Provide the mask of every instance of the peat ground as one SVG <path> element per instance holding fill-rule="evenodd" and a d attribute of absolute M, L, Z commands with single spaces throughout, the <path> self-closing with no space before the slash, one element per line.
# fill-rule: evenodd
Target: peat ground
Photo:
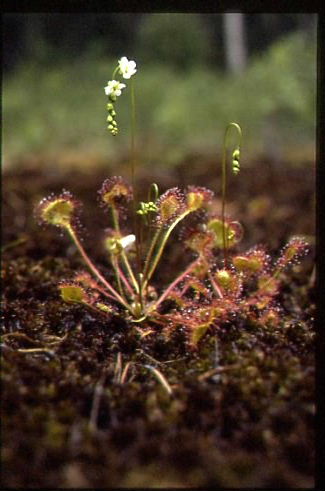
<path fill-rule="evenodd" d="M 304 235 L 311 244 L 309 255 L 284 275 L 278 300 L 283 307 L 283 317 L 276 327 L 254 325 L 236 320 L 210 330 L 194 351 L 188 347 L 182 327 L 167 340 L 162 329 L 142 339 L 129 322 L 117 317 L 110 321 L 78 305 L 66 305 L 59 297 L 57 281 L 72 276 L 75 270 L 83 267 L 82 260 L 67 239 L 52 228 L 42 229 L 34 220 L 33 209 L 42 197 L 68 189 L 83 202 L 84 245 L 104 273 L 110 274 L 101 247 L 102 230 L 108 226 L 107 217 L 97 205 L 96 193 L 109 173 L 101 168 L 86 174 L 76 170 L 61 175 L 32 167 L 6 173 L 3 178 L 3 242 L 2 265 L 3 299 L 2 344 L 2 459 L 2 486 L 12 488 L 202 487 L 297 488 L 314 486 L 314 329 L 315 299 L 313 275 L 314 247 L 314 172 L 311 164 L 294 168 L 264 160 L 252 164 L 237 177 L 229 177 L 227 212 L 244 226 L 245 235 L 238 249 L 243 251 L 262 242 L 274 258 L 292 235 Z M 170 187 L 191 184 L 209 187 L 218 195 L 220 180 L 214 160 L 194 155 L 175 168 L 153 175 L 144 169 L 138 179 L 144 190 L 155 180 L 163 191 Z M 158 289 L 174 278 L 175 268 L 187 262 L 175 231 L 175 237 L 153 282 Z M 174 390 L 170 395 L 151 369 L 159 369 Z M 125 175 L 125 167 L 120 164 L 112 174 Z"/>

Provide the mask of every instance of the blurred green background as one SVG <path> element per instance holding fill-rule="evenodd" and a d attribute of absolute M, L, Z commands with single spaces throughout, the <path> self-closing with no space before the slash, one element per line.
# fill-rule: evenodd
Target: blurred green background
<path fill-rule="evenodd" d="M 126 90 L 118 100 L 117 107 L 120 134 L 113 138 L 106 129 L 106 96 L 103 90 L 121 56 L 136 60 L 139 69 L 135 78 L 137 110 L 137 141 L 144 165 L 156 162 L 171 165 L 194 153 L 214 153 L 220 151 L 226 124 L 232 120 L 241 124 L 244 136 L 245 158 L 267 155 L 271 158 L 296 163 L 315 159 L 316 93 L 316 38 L 317 18 L 315 14 L 193 14 L 186 13 L 154 14 L 85 14 L 30 13 L 28 14 L 4 14 L 4 50 L 2 154 L 4 169 L 20 164 L 36 155 L 43 155 L 66 163 L 73 162 L 85 165 L 101 160 L 109 162 L 129 153 L 129 98 Z M 237 16 L 237 25 L 229 23 L 229 16 Z"/>

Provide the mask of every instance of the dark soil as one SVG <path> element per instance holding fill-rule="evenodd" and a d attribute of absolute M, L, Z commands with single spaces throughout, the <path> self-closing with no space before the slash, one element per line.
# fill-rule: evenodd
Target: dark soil
<path fill-rule="evenodd" d="M 57 291 L 57 282 L 83 267 L 82 261 L 69 241 L 54 229 L 39 228 L 33 216 L 33 208 L 42 197 L 68 189 L 83 202 L 84 245 L 98 266 L 105 272 L 105 256 L 101 248 L 102 230 L 108 226 L 106 215 L 97 207 L 96 194 L 108 172 L 99 169 L 88 175 L 75 171 L 62 176 L 32 168 L 9 173 L 3 178 L 3 339 L 2 343 L 3 407 L 3 459 L 2 486 L 13 488 L 205 487 L 290 488 L 312 487 L 314 483 L 314 290 L 313 273 L 314 201 L 314 171 L 311 164 L 296 168 L 265 161 L 252 164 L 238 176 L 229 178 L 228 212 L 244 226 L 245 234 L 239 250 L 245 250 L 257 243 L 264 243 L 274 258 L 291 235 L 305 235 L 312 246 L 309 255 L 283 278 L 279 301 L 283 307 L 283 317 L 277 327 L 259 326 L 237 319 L 209 332 L 201 341 L 197 350 L 190 349 L 181 327 L 167 340 L 162 329 L 142 339 L 132 325 L 119 316 L 109 321 L 83 307 L 64 304 Z M 162 191 L 171 186 L 193 184 L 220 190 L 220 177 L 212 160 L 193 157 L 172 170 L 152 176 L 145 169 L 139 177 L 142 189 L 157 180 Z M 158 289 L 174 277 L 175 268 L 184 263 L 182 249 L 176 239 L 155 279 Z M 171 395 L 146 365 L 158 369 L 168 381 L 173 391 Z M 129 361 L 133 362 L 122 381 L 121 374 Z M 125 175 L 125 167 L 117 167 L 115 173 Z"/>

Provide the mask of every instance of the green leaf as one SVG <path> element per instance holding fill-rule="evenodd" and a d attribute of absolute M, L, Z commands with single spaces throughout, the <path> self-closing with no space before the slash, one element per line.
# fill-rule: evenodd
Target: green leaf
<path fill-rule="evenodd" d="M 75 303 L 89 303 L 89 298 L 87 294 L 84 289 L 80 286 L 71 284 L 63 284 L 65 285 L 60 285 L 59 287 L 61 294 L 62 299 L 66 302 Z"/>
<path fill-rule="evenodd" d="M 194 328 L 191 334 L 190 341 L 192 345 L 196 346 L 202 337 L 204 336 L 210 325 L 210 323 L 207 323 L 199 325 L 198 326 Z"/>

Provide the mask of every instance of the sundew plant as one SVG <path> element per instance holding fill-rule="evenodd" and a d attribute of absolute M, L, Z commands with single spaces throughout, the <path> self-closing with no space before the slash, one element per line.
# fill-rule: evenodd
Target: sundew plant
<path fill-rule="evenodd" d="M 99 204 L 109 215 L 110 223 L 103 241 L 108 257 L 107 271 L 100 271 L 86 252 L 80 236 L 80 217 L 81 203 L 66 189 L 59 195 L 52 195 L 42 200 L 36 208 L 37 217 L 42 224 L 52 225 L 66 231 L 84 260 L 87 270 L 78 271 L 72 279 L 62 279 L 58 287 L 64 302 L 81 304 L 107 318 L 122 316 L 143 336 L 155 332 L 155 327 L 160 326 L 168 333 L 180 326 L 184 326 L 190 346 L 195 347 L 208 330 L 212 331 L 222 324 L 240 316 L 255 323 L 277 325 L 282 308 L 275 299 L 279 291 L 281 274 L 289 265 L 298 261 L 308 250 L 305 240 L 297 236 L 290 239 L 273 262 L 264 247 L 257 246 L 240 253 L 237 248 L 242 236 L 242 225 L 226 216 L 227 150 L 229 133 L 235 132 L 238 141 L 230 155 L 231 170 L 236 176 L 240 171 L 240 151 L 242 136 L 241 127 L 232 121 L 226 129 L 223 147 L 221 195 L 222 203 L 221 210 L 215 211 L 212 201 L 214 194 L 213 190 L 192 185 L 183 190 L 174 187 L 160 194 L 158 184 L 152 183 L 148 191 L 147 202 L 139 201 L 135 180 L 137 157 L 135 142 L 136 117 L 134 80 L 137 73 L 136 63 L 122 56 L 104 90 L 107 97 L 107 127 L 112 137 L 118 135 L 117 102 L 127 89 L 130 94 L 131 150 L 130 168 L 131 185 L 121 175 L 106 178 L 98 192 Z M 192 253 L 192 258 L 184 270 L 180 271 L 169 285 L 162 286 L 155 283 L 155 273 L 162 264 L 166 266 L 168 262 L 165 252 L 168 240 L 182 221 L 181 233 L 183 244 Z M 131 229 L 125 230 L 127 214 L 131 215 Z"/>

